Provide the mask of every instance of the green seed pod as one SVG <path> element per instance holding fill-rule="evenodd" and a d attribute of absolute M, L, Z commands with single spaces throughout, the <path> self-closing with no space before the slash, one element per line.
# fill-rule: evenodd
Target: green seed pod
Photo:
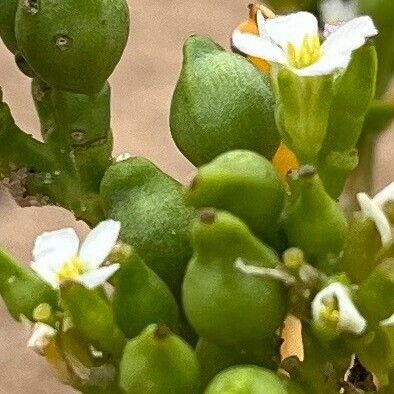
<path fill-rule="evenodd" d="M 394 258 L 391 258 L 384 261 L 375 268 L 365 281 L 360 284 L 358 289 L 355 294 L 355 301 L 362 315 L 365 316 L 368 322 L 377 323 L 388 318 L 393 314 L 394 308 Z"/>
<path fill-rule="evenodd" d="M 192 36 L 186 42 L 183 50 L 184 56 L 183 67 L 172 100 L 170 119 L 171 132 L 175 142 L 180 150 L 193 164 L 197 166 L 207 163 L 223 152 L 236 149 L 246 149 L 258 152 L 271 160 L 279 145 L 279 138 L 274 117 L 274 99 L 267 77 L 262 74 L 251 64 L 239 55 L 227 53 L 209 38 L 200 36 Z"/>
<path fill-rule="evenodd" d="M 173 295 L 161 279 L 149 268 L 144 263 L 134 250 L 126 245 L 121 247 L 127 249 L 125 258 L 120 261 L 121 267 L 114 277 L 113 282 L 114 286 L 113 303 L 114 316 L 117 324 L 129 339 L 137 335 L 148 325 L 153 323 L 164 324 L 176 330 L 178 327 L 178 307 Z"/>
<path fill-rule="evenodd" d="M 137 337 L 127 343 L 123 355 L 120 365 L 120 370 L 119 379 L 121 388 L 127 393 L 134 394 L 138 393 L 161 394 L 188 394 L 199 393 L 200 384 L 199 369 L 198 363 L 192 348 L 184 341 L 172 333 L 166 326 L 150 325 Z"/>
<path fill-rule="evenodd" d="M 38 76 L 50 85 L 63 90 L 70 90 L 82 93 L 90 94 L 98 92 L 111 74 L 119 61 L 127 41 L 129 30 L 129 15 L 126 0 L 69 0 L 65 2 L 54 2 L 50 0 L 27 0 L 19 2 L 16 18 L 16 35 L 19 48 L 29 64 Z"/>
<path fill-rule="evenodd" d="M 356 212 L 350 224 L 348 233 L 347 233 L 344 245 L 344 251 L 341 263 L 342 268 L 354 283 L 359 283 L 366 279 L 373 269 L 378 264 L 377 257 L 379 252 L 382 247 L 381 237 L 373 220 L 368 218 L 358 212 Z"/>
<path fill-rule="evenodd" d="M 377 66 L 377 58 L 376 51 L 373 45 L 366 45 L 355 52 L 347 71 L 337 80 L 333 102 L 330 111 L 327 133 L 323 145 L 319 160 L 319 174 L 326 189 L 333 198 L 338 198 L 344 188 L 346 180 L 350 173 L 358 165 L 358 158 L 356 146 L 361 134 L 365 117 L 375 93 Z"/>
<path fill-rule="evenodd" d="M 284 318 L 287 298 L 285 289 L 282 283 L 274 279 L 251 276 L 241 272 L 235 268 L 236 261 L 240 259 L 255 266 L 273 268 L 280 263 L 274 252 L 255 238 L 245 224 L 235 217 L 225 212 L 205 210 L 195 222 L 192 231 L 194 254 L 188 266 L 183 285 L 183 303 L 186 315 L 191 324 L 199 336 L 222 346 L 239 346 L 255 343 L 261 343 L 272 338 Z"/>
<path fill-rule="evenodd" d="M 57 307 L 57 295 L 55 291 L 31 271 L 18 264 L 10 257 L 4 251 L 0 250 L 0 294 L 3 299 L 8 310 L 15 319 L 19 320 L 22 314 L 30 320 L 34 321 L 33 313 L 36 307 L 41 304 L 49 304 L 50 306 Z"/>
<path fill-rule="evenodd" d="M 237 150 L 225 153 L 219 156 L 210 163 L 199 168 L 196 176 L 190 186 L 185 192 L 185 199 L 187 203 L 197 207 L 213 207 L 229 211 L 244 221 L 255 234 L 269 241 L 274 239 L 276 235 L 275 231 L 284 203 L 284 190 L 283 185 L 271 163 L 265 158 L 254 152 Z"/>
<path fill-rule="evenodd" d="M 229 367 L 242 364 L 254 364 L 274 369 L 277 367 L 274 361 L 273 355 L 279 354 L 280 340 L 265 341 L 264 346 L 257 344 L 246 347 L 245 346 L 237 348 L 231 347 L 225 347 L 217 345 L 200 337 L 196 347 L 196 355 L 200 365 L 202 382 L 204 387 L 210 382 L 215 375 Z"/>
<path fill-rule="evenodd" d="M 327 194 L 314 168 L 309 166 L 305 166 L 292 173 L 290 181 L 295 182 L 296 194 L 295 198 L 290 202 L 286 208 L 285 229 L 290 245 L 300 248 L 308 258 L 325 260 L 329 254 L 338 255 L 343 248 L 344 240 L 347 229 L 347 222 L 344 213 L 337 203 Z"/>
<path fill-rule="evenodd" d="M 225 393 L 240 394 L 287 394 L 288 392 L 285 385 L 277 375 L 272 371 L 259 367 L 251 365 L 244 365 L 230 368 L 221 373 L 214 378 L 204 393 L 207 394 L 221 394 Z"/>
<path fill-rule="evenodd" d="M 18 5 L 18 0 L 0 0 L 0 36 L 6 46 L 11 52 L 15 53 L 17 50 L 17 44 L 15 34 L 15 18 Z"/>
<path fill-rule="evenodd" d="M 178 298 L 180 294 L 180 289 L 187 263 L 192 253 L 188 233 L 189 225 L 194 213 L 194 209 L 186 207 L 182 199 L 182 192 L 180 184 L 157 168 L 153 163 L 143 158 L 133 158 L 113 164 L 106 172 L 101 183 L 101 194 L 105 203 L 108 217 L 118 220 L 122 223 L 120 238 L 126 243 L 133 246 L 144 261 L 169 287 Z"/>
<path fill-rule="evenodd" d="M 117 357 L 121 355 L 125 342 L 125 338 L 114 322 L 113 313 L 111 307 L 98 291 L 86 289 L 83 285 L 72 282 L 65 282 L 61 287 L 61 298 L 62 304 L 69 313 L 76 328 L 84 337 L 93 342 L 93 345 L 102 350 Z"/>

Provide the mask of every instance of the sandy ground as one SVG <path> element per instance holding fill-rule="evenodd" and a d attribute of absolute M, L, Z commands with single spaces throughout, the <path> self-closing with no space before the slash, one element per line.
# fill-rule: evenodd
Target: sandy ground
<path fill-rule="evenodd" d="M 231 29 L 246 15 L 247 0 L 216 2 L 209 0 L 192 1 L 188 0 L 171 1 L 167 0 L 133 1 L 131 6 L 132 16 L 131 37 L 122 60 L 111 79 L 113 91 L 113 126 L 115 141 L 115 154 L 129 152 L 134 155 L 145 155 L 177 179 L 186 181 L 194 169 L 177 150 L 169 135 L 168 116 L 171 97 L 181 66 L 183 42 L 187 36 L 198 33 L 208 35 L 227 48 Z M 14 394 L 25 393 L 69 393 L 73 391 L 58 384 L 44 361 L 26 349 L 27 334 L 21 325 L 10 320 L 1 303 L 0 308 L 0 393 Z M 81 234 L 86 233 L 86 226 L 75 221 L 71 214 L 59 208 L 50 207 L 21 209 L 17 207 L 4 189 L 0 189 L 0 245 L 24 262 L 28 263 L 35 236 L 42 231 L 69 226 L 76 227 Z M 16 70 L 12 56 L 0 44 L 0 85 L 19 125 L 38 137 L 38 125 L 29 93 L 29 80 Z M 379 188 L 393 178 L 394 172 L 391 160 L 394 138 L 392 133 L 386 135 L 379 149 L 377 168 L 379 176 L 374 187 Z"/>

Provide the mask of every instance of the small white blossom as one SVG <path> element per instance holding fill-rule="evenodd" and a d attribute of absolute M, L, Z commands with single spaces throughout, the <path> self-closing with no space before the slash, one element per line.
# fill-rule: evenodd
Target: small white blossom
<path fill-rule="evenodd" d="M 345 286 L 338 282 L 335 282 L 320 291 L 315 297 L 311 305 L 313 321 L 319 325 L 330 327 L 339 332 L 344 331 L 350 332 L 356 334 L 362 334 L 367 326 L 367 322 L 357 309 L 353 303 L 349 291 Z"/>
<path fill-rule="evenodd" d="M 27 347 L 39 354 L 42 355 L 44 354 L 45 350 L 50 343 L 52 338 L 56 335 L 57 331 L 50 326 L 43 323 L 35 323 L 33 327 L 32 333 L 30 338 L 28 341 Z"/>
<path fill-rule="evenodd" d="M 96 287 L 102 284 L 118 270 L 120 264 L 112 264 L 104 267 L 100 267 L 104 262 L 114 247 L 118 238 L 120 230 L 120 223 L 112 220 L 107 220 L 98 224 L 88 235 L 80 248 L 78 236 L 73 229 L 69 228 L 44 233 L 37 237 L 33 251 L 33 261 L 31 265 L 32 269 L 44 280 L 50 284 L 53 288 L 58 289 L 61 284 L 66 281 L 73 281 L 78 282 L 91 289 Z"/>
<path fill-rule="evenodd" d="M 382 208 L 386 202 L 390 201 L 394 201 L 394 182 L 393 182 L 377 194 L 374 198 L 370 198 L 366 193 L 358 193 L 357 198 L 361 209 L 364 215 L 369 218 L 373 220 L 378 230 L 381 237 L 382 245 L 385 247 L 389 246 L 393 241 L 393 237 L 391 225 L 388 219 L 384 213 Z"/>
<path fill-rule="evenodd" d="M 313 76 L 334 74 L 337 70 L 347 68 L 353 51 L 363 46 L 368 38 L 375 36 L 378 32 L 370 16 L 362 16 L 353 19 L 339 26 L 321 45 L 318 28 L 318 21 L 313 14 L 306 12 L 299 12 L 266 20 L 259 10 L 256 17 L 260 36 L 241 32 L 237 30 L 233 31 L 232 40 L 233 46 L 246 55 L 261 58 L 271 63 L 284 65 L 300 76 Z"/>

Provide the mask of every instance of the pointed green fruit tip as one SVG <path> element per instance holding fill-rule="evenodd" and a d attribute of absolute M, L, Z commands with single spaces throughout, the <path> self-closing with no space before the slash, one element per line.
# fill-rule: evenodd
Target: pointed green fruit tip
<path fill-rule="evenodd" d="M 308 165 L 304 165 L 297 170 L 297 173 L 298 177 L 306 179 L 315 176 L 317 173 L 316 169 L 314 166 Z"/>
<path fill-rule="evenodd" d="M 163 340 L 169 337 L 171 334 L 172 333 L 169 327 L 163 324 L 157 325 L 154 332 L 154 337 L 158 340 Z"/>
<path fill-rule="evenodd" d="M 210 225 L 214 223 L 217 217 L 216 211 L 213 209 L 205 209 L 199 213 L 199 219 L 200 223 L 207 225 Z"/>
<path fill-rule="evenodd" d="M 190 61 L 202 56 L 213 53 L 223 51 L 223 48 L 212 40 L 211 38 L 204 36 L 196 35 L 192 35 L 186 40 L 184 45 L 183 50 L 184 57 L 186 62 Z"/>

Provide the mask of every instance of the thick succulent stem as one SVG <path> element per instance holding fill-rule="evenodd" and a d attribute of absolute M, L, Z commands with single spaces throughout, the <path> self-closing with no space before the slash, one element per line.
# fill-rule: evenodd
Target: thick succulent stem
<path fill-rule="evenodd" d="M 104 216 L 99 195 L 99 185 L 106 168 L 111 164 L 112 136 L 110 128 L 110 85 L 105 84 L 102 91 L 95 96 L 91 96 L 58 90 L 50 87 L 38 79 L 33 79 L 32 93 L 40 120 L 44 143 L 37 141 L 17 127 L 7 105 L 2 103 L 0 109 L 0 174 L 17 202 L 22 206 L 56 204 L 72 211 L 76 217 L 92 225 L 100 221 Z"/>

